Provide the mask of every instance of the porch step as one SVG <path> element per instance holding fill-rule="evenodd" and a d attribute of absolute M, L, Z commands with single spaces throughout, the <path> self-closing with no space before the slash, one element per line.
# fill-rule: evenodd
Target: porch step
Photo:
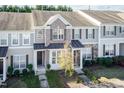
<path fill-rule="evenodd" d="M 79 75 L 81 75 L 85 73 L 80 69 L 75 69 L 75 72 Z"/>

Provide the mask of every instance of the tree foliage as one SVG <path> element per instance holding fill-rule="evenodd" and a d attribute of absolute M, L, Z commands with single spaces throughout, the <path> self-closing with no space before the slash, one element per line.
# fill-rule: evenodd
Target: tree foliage
<path fill-rule="evenodd" d="M 58 57 L 58 62 L 61 68 L 64 69 L 65 73 L 65 75 L 71 77 L 72 76 L 74 71 L 73 70 L 73 65 L 72 56 L 73 58 L 72 54 L 71 49 L 67 43 L 64 45 L 64 50 L 62 52 Z"/>
<path fill-rule="evenodd" d="M 4 5 L 0 7 L 0 12 L 24 12 L 29 13 L 33 10 L 37 10 L 46 11 L 72 11 L 72 8 L 68 6 L 67 6 L 63 5 L 65 6 L 60 5 L 56 6 L 56 7 L 52 5 L 37 5 L 33 7 L 31 6 L 26 5 L 22 6 L 10 5 Z"/>

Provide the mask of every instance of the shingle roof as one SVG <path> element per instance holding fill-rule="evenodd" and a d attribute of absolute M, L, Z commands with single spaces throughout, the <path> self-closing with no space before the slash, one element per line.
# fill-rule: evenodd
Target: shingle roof
<path fill-rule="evenodd" d="M 34 25 L 37 26 L 41 26 L 45 24 L 49 19 L 50 18 L 55 15 L 59 14 L 67 21 L 73 26 L 94 26 L 94 24 L 87 20 L 87 19 L 83 17 L 79 14 L 75 12 L 69 12 L 55 11 L 41 11 L 36 10 L 32 11 L 32 13 L 34 21 Z"/>
<path fill-rule="evenodd" d="M 74 48 L 82 48 L 83 46 L 79 40 L 71 40 L 71 47 Z"/>
<path fill-rule="evenodd" d="M 63 49 L 64 47 L 64 43 L 51 43 L 47 46 L 45 46 L 45 43 L 35 43 L 34 46 L 35 51 L 37 49 Z"/>
<path fill-rule="evenodd" d="M 124 16 L 124 14 L 122 12 L 116 11 L 107 11 L 93 10 L 82 10 L 83 12 L 94 18 L 104 24 L 112 24 L 110 23 L 119 24 L 123 24 L 124 22 L 124 17 L 122 19 L 122 14 Z"/>
<path fill-rule="evenodd" d="M 7 51 L 8 51 L 8 47 L 0 47 L 0 57 L 6 57 Z"/>
<path fill-rule="evenodd" d="M 31 19 L 31 13 L 21 13 L 7 12 L 0 12 L 0 30 L 30 30 L 31 28 L 31 22 L 32 24 Z"/>

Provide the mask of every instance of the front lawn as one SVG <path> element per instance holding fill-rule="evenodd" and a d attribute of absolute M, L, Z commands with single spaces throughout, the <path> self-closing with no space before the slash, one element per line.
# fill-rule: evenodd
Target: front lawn
<path fill-rule="evenodd" d="M 38 78 L 38 76 L 34 76 L 33 74 L 27 74 L 26 76 L 14 77 L 9 78 L 7 81 L 7 87 L 10 88 L 39 88 L 40 86 L 40 82 Z"/>
<path fill-rule="evenodd" d="M 65 88 L 64 83 L 61 79 L 57 71 L 50 70 L 52 71 L 47 71 L 46 74 L 48 81 L 50 87 L 53 88 L 64 88 L 64 86 Z"/>
<path fill-rule="evenodd" d="M 119 66 L 106 67 L 97 65 L 98 66 L 93 66 L 85 68 L 86 69 L 90 70 L 97 78 L 104 77 L 109 78 L 113 78 L 124 79 L 124 68 Z"/>

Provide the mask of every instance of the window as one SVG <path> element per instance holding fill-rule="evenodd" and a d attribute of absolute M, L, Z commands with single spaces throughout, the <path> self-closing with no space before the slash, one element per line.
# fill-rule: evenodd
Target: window
<path fill-rule="evenodd" d="M 86 53 L 86 55 L 85 53 L 83 58 L 86 60 L 92 60 L 92 54 L 90 54 Z"/>
<path fill-rule="evenodd" d="M 44 30 L 36 30 L 37 32 L 37 38 L 39 38 L 43 39 Z"/>
<path fill-rule="evenodd" d="M 18 45 L 19 43 L 19 34 L 15 34 L 17 33 L 13 34 L 12 35 L 12 42 L 11 40 L 12 44 L 13 45 Z"/>
<path fill-rule="evenodd" d="M 121 27 L 121 31 L 119 32 L 124 33 L 124 27 Z"/>
<path fill-rule="evenodd" d="M 76 39 L 80 39 L 80 29 L 75 29 L 74 32 L 74 38 Z"/>
<path fill-rule="evenodd" d="M 23 45 L 29 45 L 30 43 L 30 34 L 23 34 Z"/>
<path fill-rule="evenodd" d="M 113 56 L 114 54 L 114 45 L 105 45 L 105 56 Z"/>
<path fill-rule="evenodd" d="M 58 62 L 57 63 L 57 58 L 58 58 L 61 52 L 62 51 L 52 51 L 52 64 L 57 64 Z"/>
<path fill-rule="evenodd" d="M 4 33 L 1 33 L 0 36 L 0 45 L 4 46 L 8 45 L 8 34 Z"/>
<path fill-rule="evenodd" d="M 106 30 L 105 34 L 108 35 L 114 35 L 115 34 L 114 30 L 114 26 L 106 26 L 105 32 Z"/>
<path fill-rule="evenodd" d="M 59 26 L 58 28 L 53 30 L 52 35 L 53 40 L 63 40 L 64 38 L 64 29 L 59 29 Z"/>
<path fill-rule="evenodd" d="M 24 55 L 20 56 L 13 56 L 13 67 L 16 69 L 22 69 L 26 68 L 26 56 Z"/>

